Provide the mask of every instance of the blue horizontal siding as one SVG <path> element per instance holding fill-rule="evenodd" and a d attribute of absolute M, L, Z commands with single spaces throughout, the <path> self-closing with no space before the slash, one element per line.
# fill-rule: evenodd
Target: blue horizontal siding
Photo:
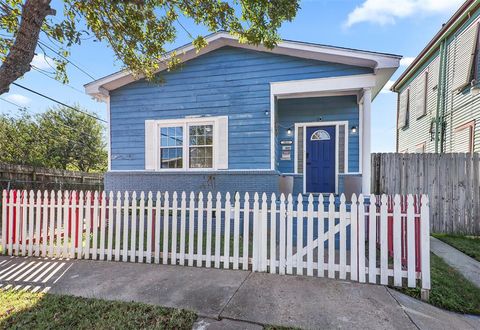
<path fill-rule="evenodd" d="M 129 84 L 111 92 L 110 102 L 112 170 L 144 170 L 144 122 L 149 119 L 172 119 L 195 115 L 207 115 L 211 116 L 224 115 L 229 116 L 229 169 L 270 169 L 270 116 L 264 113 L 270 110 L 270 82 L 371 73 L 371 69 L 298 58 L 230 47 L 224 47 L 187 62 L 178 70 L 161 73 L 165 83 L 153 83 L 142 80 Z"/>
<path fill-rule="evenodd" d="M 347 132 L 349 141 L 348 146 L 348 172 L 359 172 L 359 130 L 354 134 L 350 134 L 349 129 L 352 126 L 359 126 L 359 111 L 356 96 L 337 96 L 335 97 L 307 98 L 299 99 L 282 99 L 277 102 L 278 112 L 278 126 L 277 141 L 284 140 L 289 140 L 294 141 L 294 135 L 288 136 L 286 131 L 290 127 L 294 131 L 295 123 L 311 122 L 342 121 L 348 121 Z M 296 146 L 292 143 L 292 155 L 291 160 L 280 160 L 281 152 L 281 146 L 277 142 L 277 168 L 282 173 L 294 173 L 294 151 Z"/>

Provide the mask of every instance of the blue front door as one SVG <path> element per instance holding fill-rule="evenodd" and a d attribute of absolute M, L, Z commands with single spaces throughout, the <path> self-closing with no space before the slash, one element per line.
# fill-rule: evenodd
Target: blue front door
<path fill-rule="evenodd" d="M 311 193 L 335 193 L 336 157 L 336 153 L 335 149 L 336 145 L 336 126 L 320 126 L 318 127 L 307 127 L 306 134 L 306 188 L 306 192 Z"/>

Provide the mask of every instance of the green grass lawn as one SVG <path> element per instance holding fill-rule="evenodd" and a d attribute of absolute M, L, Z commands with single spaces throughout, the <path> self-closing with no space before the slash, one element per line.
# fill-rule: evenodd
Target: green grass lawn
<path fill-rule="evenodd" d="M 458 272 L 443 261 L 443 259 L 431 253 L 431 287 L 429 303 L 441 308 L 460 313 L 480 315 L 480 289 L 467 280 Z M 407 289 L 399 289 L 399 291 L 416 298 L 420 299 L 420 288 L 413 289 L 409 288 Z"/>
<path fill-rule="evenodd" d="M 456 235 L 442 234 L 432 234 L 435 238 L 439 239 L 480 262 L 480 237 L 472 237 Z"/>
<path fill-rule="evenodd" d="M 0 290 L 0 329 L 138 329 L 191 329 L 197 316 L 194 312 L 148 305 L 139 303 L 116 302 L 67 296 L 27 292 L 9 289 L 11 290 Z"/>

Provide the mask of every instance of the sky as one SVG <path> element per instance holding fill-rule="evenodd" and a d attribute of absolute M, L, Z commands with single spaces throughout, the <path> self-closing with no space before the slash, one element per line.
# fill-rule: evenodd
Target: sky
<path fill-rule="evenodd" d="M 442 26 L 462 4 L 464 0 L 302 0 L 300 4 L 301 8 L 293 21 L 284 23 L 279 31 L 282 38 L 286 39 L 397 54 L 404 56 L 400 67 L 386 87 L 390 86 L 420 52 Z M 91 76 L 97 79 L 122 69 L 122 63 L 116 60 L 113 53 L 106 43 L 95 42 L 90 39 L 72 48 L 70 59 L 79 69 L 70 64 L 67 68 L 70 82 L 67 86 L 37 71 L 29 71 L 18 83 L 70 105 L 76 104 L 93 112 L 99 117 L 105 119 L 106 115 L 106 105 L 93 100 L 84 93 L 83 85 L 91 81 Z M 396 95 L 385 88 L 372 103 L 372 152 L 395 152 L 396 100 Z M 27 107 L 30 112 L 37 113 L 44 111 L 55 103 L 12 85 L 10 92 L 0 97 L 16 104 Z M 45 71 L 52 71 L 48 62 L 49 50 L 45 55 L 39 48 L 32 64 L 36 67 Z M 183 18 L 180 23 L 193 35 L 206 35 L 210 33 L 205 27 L 196 25 L 190 20 Z M 192 39 L 179 27 L 176 43 L 170 45 L 171 49 L 189 43 Z M 17 107 L 0 100 L 0 113 L 18 114 Z M 61 1 L 53 0 L 51 5 L 61 12 Z M 42 34 L 40 39 L 51 46 L 56 47 Z"/>

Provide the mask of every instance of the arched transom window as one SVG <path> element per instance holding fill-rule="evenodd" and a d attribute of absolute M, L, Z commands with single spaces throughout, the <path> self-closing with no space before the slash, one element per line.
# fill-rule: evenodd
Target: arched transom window
<path fill-rule="evenodd" d="M 311 136 L 310 140 L 312 141 L 316 141 L 329 140 L 331 139 L 330 135 L 327 131 L 323 130 L 316 130 Z"/>

